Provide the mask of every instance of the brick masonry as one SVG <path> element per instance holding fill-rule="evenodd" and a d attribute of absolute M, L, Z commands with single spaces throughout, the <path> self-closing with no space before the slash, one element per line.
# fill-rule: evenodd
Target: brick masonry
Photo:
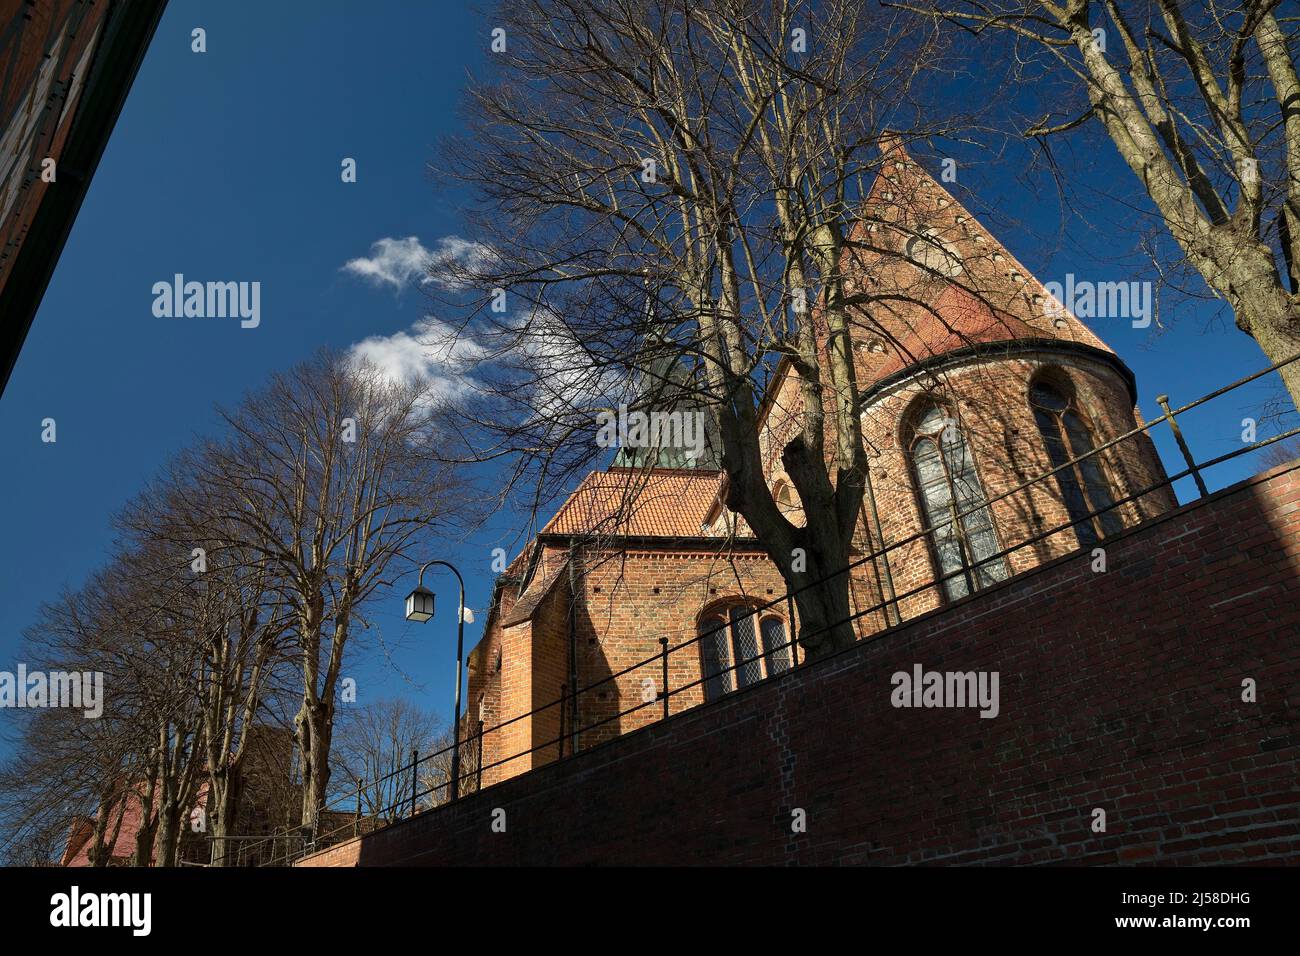
<path fill-rule="evenodd" d="M 870 481 L 852 542 L 849 605 L 859 639 L 934 610 L 949 599 L 935 579 L 941 572 L 933 536 L 925 536 L 914 444 L 917 422 L 930 407 L 940 409 L 969 453 L 977 480 L 962 486 L 989 503 L 995 548 L 1011 552 L 989 564 L 992 575 L 1019 574 L 1073 552 L 1086 542 L 1069 523 L 1060 477 L 1024 485 L 1053 467 L 1029 399 L 1035 384 L 1047 384 L 1070 403 L 1092 447 L 1128 436 L 1091 459 L 1120 526 L 1133 527 L 1177 506 L 1154 446 L 1140 426 L 1131 373 L 1096 334 L 1061 306 L 1049 309 L 1047 290 L 896 142 L 862 214 L 874 248 L 894 250 L 856 259 L 853 280 L 884 298 L 852 313 L 855 376 L 863 401 L 861 425 Z M 781 596 L 803 581 L 786 582 L 744 521 L 726 509 L 725 474 L 651 469 L 633 479 L 625 468 L 590 473 L 526 552 L 498 579 L 484 635 L 469 657 L 469 724 L 460 731 L 470 739 L 484 723 L 482 782 L 487 786 L 543 765 L 559 755 L 562 688 L 585 689 L 579 700 L 563 702 L 565 728 L 587 728 L 565 742 L 569 750 L 594 746 L 659 719 L 660 708 L 649 707 L 663 682 L 655 657 L 662 637 L 680 649 L 669 658 L 673 713 L 703 702 L 701 643 L 691 641 L 731 606 L 753 607 L 775 601 L 758 623 L 790 631 Z M 795 527 L 805 524 L 801 503 L 781 456 L 803 425 L 805 400 L 814 400 L 791 362 L 782 361 L 763 397 L 758 424 L 759 449 L 768 490 Z M 918 229 L 937 231 L 962 263 L 960 284 L 920 269 L 910 248 Z M 827 456 L 836 445 L 833 390 L 824 389 Z"/>
<path fill-rule="evenodd" d="M 60 159 L 110 6 L 108 2 L 93 3 L 88 0 L 27 0 L 20 5 L 16 0 L 4 4 L 4 36 L 0 43 L 0 114 L 5 124 L 0 137 L 0 283 L 5 283 L 49 184 L 41 178 L 43 159 Z"/>
<path fill-rule="evenodd" d="M 302 865 L 631 864 L 1188 864 L 1296 862 L 1300 852 L 1300 463 L 1296 461 L 1155 518 L 1107 542 L 1107 572 L 1095 573 L 1086 552 L 1058 558 L 957 603 L 906 622 L 837 655 L 671 717 L 379 832 L 310 856 Z M 982 720 L 974 709 L 910 709 L 891 706 L 891 675 L 919 664 L 937 671 L 997 671 L 1000 675 L 1000 716 Z M 806 813 L 806 833 L 791 832 L 792 810 Z M 1245 679 L 1255 681 L 1257 702 L 1242 701 Z M 1106 811 L 1106 832 L 1092 830 L 1096 808 Z"/>

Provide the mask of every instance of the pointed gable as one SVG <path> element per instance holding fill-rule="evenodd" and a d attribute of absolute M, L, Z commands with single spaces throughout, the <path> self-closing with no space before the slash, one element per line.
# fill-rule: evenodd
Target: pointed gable
<path fill-rule="evenodd" d="M 882 137 L 883 166 L 862 208 L 862 216 L 851 236 L 856 264 L 850 277 L 849 296 L 863 296 L 865 303 L 854 307 L 859 385 L 863 388 L 916 363 L 962 348 L 1025 339 L 1045 339 L 1076 343 L 1111 351 L 1083 322 L 1066 310 L 1020 262 L 958 200 L 908 154 L 897 133 Z"/>

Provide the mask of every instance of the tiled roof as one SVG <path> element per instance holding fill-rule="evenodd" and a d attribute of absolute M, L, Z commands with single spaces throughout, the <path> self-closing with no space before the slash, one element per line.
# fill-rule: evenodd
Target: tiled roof
<path fill-rule="evenodd" d="M 624 536 L 667 537 L 698 537 L 708 534 L 702 525 L 721 486 L 721 473 L 684 471 L 648 471 L 629 469 L 611 469 L 605 472 L 590 472 L 568 500 L 542 530 L 541 534 L 580 535 L 616 534 Z"/>

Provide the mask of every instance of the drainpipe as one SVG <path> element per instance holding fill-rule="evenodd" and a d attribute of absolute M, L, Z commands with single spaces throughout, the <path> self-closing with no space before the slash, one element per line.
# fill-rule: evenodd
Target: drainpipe
<path fill-rule="evenodd" d="M 574 552 L 571 542 L 569 557 L 569 571 L 570 605 L 568 617 L 569 639 L 569 687 L 572 695 L 570 709 L 571 718 L 569 722 L 570 755 L 575 755 L 578 751 L 578 670 L 577 659 L 578 651 L 577 642 L 576 621 L 578 598 L 574 564 Z"/>

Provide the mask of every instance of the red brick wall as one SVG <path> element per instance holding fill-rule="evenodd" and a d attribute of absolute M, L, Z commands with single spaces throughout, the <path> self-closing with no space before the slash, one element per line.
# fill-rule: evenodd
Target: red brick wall
<path fill-rule="evenodd" d="M 531 709 L 536 712 L 529 722 L 531 737 L 528 748 L 532 749 L 532 767 L 557 759 L 561 724 L 560 696 L 562 685 L 568 682 L 569 628 L 570 609 L 567 582 L 560 580 L 541 604 L 531 626 L 532 638 L 532 696 Z"/>
<path fill-rule="evenodd" d="M 613 675 L 661 653 L 660 637 L 667 637 L 674 648 L 693 637 L 702 611 L 739 600 L 762 605 L 785 593 L 785 587 L 775 567 L 761 554 L 739 552 L 724 558 L 716 552 L 641 551 L 620 554 L 596 551 L 579 554 L 575 583 L 582 597 L 572 624 L 576 631 L 580 696 L 576 712 L 580 750 L 608 740 L 662 718 L 661 704 L 633 710 L 647 692 L 656 697 L 662 690 L 662 667 L 657 660 L 607 681 Z M 473 708 L 485 701 L 484 782 L 487 786 L 555 759 L 560 725 L 559 707 L 552 706 L 569 683 L 570 606 L 567 575 L 538 606 L 529 620 L 503 629 L 495 621 L 471 656 L 469 694 Z M 674 694 L 669 704 L 674 713 L 703 702 L 699 648 L 694 643 L 669 655 L 669 682 Z M 542 712 L 492 731 L 495 725 L 540 707 Z M 503 647 L 502 672 L 492 670 L 496 646 Z M 514 605 L 513 593 L 503 592 L 504 620 Z M 787 614 L 783 603 L 769 612 L 784 621 Z M 572 731 L 573 705 L 565 713 L 566 731 Z M 572 748 L 571 733 L 565 732 L 565 750 Z"/>
<path fill-rule="evenodd" d="M 94 48 L 111 4 L 86 0 L 5 0 L 0 9 L 0 22 L 7 34 L 0 46 L 0 121 L 0 218 L 0 285 L 5 281 L 36 212 L 50 184 L 41 180 L 42 160 L 60 158 L 92 60 Z"/>
<path fill-rule="evenodd" d="M 469 654 L 467 660 L 467 703 L 465 724 L 461 729 L 462 739 L 478 731 L 477 720 L 482 720 L 484 728 L 496 727 L 503 719 L 501 671 L 497 669 L 497 657 L 504 652 L 501 622 L 508 617 L 517 599 L 517 584 L 505 584 L 495 593 L 500 606 L 491 614 L 483 636 Z M 483 742 L 483 784 L 488 785 L 502 778 L 502 769 L 490 765 L 498 756 L 491 748 L 491 739 Z"/>
<path fill-rule="evenodd" d="M 786 588 L 775 566 L 762 554 L 737 552 L 723 558 L 716 553 L 636 552 L 625 555 L 587 555 L 582 583 L 585 602 L 578 617 L 579 683 L 582 688 L 661 654 L 660 637 L 668 637 L 670 649 L 694 638 L 702 612 L 737 602 L 760 606 L 781 597 Z M 580 735 L 580 747 L 589 747 L 662 718 L 662 704 L 653 704 L 616 718 L 615 714 L 637 706 L 662 692 L 662 665 L 658 658 L 603 685 L 579 703 L 579 727 L 593 726 Z M 670 709 L 673 714 L 702 703 L 701 658 L 697 642 L 669 654 Z M 782 602 L 770 611 L 784 622 L 787 612 Z"/>
<path fill-rule="evenodd" d="M 637 664 L 636 668 L 584 695 L 577 704 L 578 748 L 604 742 L 662 717 L 661 707 L 648 706 L 623 714 L 660 691 L 659 639 L 667 636 L 674 647 L 694 636 L 702 611 L 727 600 L 778 601 L 787 589 L 775 567 L 760 551 L 719 556 L 723 541 L 713 551 L 639 550 L 617 553 L 595 551 L 579 558 L 577 615 L 571 623 L 565 578 L 526 623 L 491 628 L 471 659 L 470 701 L 485 700 L 484 781 L 492 784 L 555 758 L 561 686 L 569 684 L 569 627 L 577 628 L 578 686 L 583 689 Z M 914 480 L 906 453 L 907 423 L 921 398 L 939 400 L 959 425 L 975 463 L 987 499 L 995 498 L 1052 469 L 1028 401 L 1029 384 L 1045 376 L 1078 402 L 1097 445 L 1134 429 L 1138 423 L 1125 382 L 1113 368 L 1097 358 L 1046 352 L 960 363 L 920 382 L 910 381 L 879 395 L 866 407 L 864 432 L 872 457 L 872 482 L 881 528 L 875 529 L 871 500 L 864 502 L 862 527 L 856 541 L 860 555 L 876 549 L 880 540 L 897 547 L 853 570 L 851 602 L 860 636 L 871 635 L 889 625 L 881 594 L 898 595 L 902 618 L 908 620 L 940 606 L 943 595 L 934 585 L 937 570 L 927 539 L 911 540 L 923 527 Z M 1000 548 L 1012 548 L 1069 520 L 1054 478 L 991 503 Z M 1149 437 L 1140 434 L 1100 454 L 1116 501 L 1164 480 L 1165 474 Z M 696 644 L 670 655 L 670 682 L 674 712 L 703 702 L 700 679 L 700 648 Z M 1020 573 L 1079 549 L 1074 531 L 1068 529 L 1013 552 L 1005 560 L 1012 573 Z M 1175 506 L 1170 490 L 1161 488 L 1119 508 L 1123 525 L 1130 526 Z M 563 550 L 549 546 L 527 593 L 532 595 L 566 559 Z M 483 660 L 493 660 L 498 644 L 503 648 L 503 671 L 478 680 Z M 544 706 L 544 712 L 492 731 L 494 725 Z M 773 610 L 785 620 L 784 603 Z"/>
<path fill-rule="evenodd" d="M 311 859 L 310 865 L 680 863 L 1228 863 L 1300 860 L 1300 601 L 1300 464 L 1294 463 L 1152 520 L 1107 543 L 1109 571 L 1095 574 L 1083 554 L 1057 560 L 816 663 L 653 725 Z M 969 709 L 895 709 L 890 676 L 918 664 L 939 671 L 998 671 L 1001 713 L 990 720 Z M 790 832 L 794 807 L 807 813 L 806 833 Z M 1092 832 L 1093 810 L 1106 810 L 1106 832 Z M 1241 701 L 1245 678 L 1257 685 L 1257 703 Z M 493 832 L 493 811 L 505 810 L 506 832 Z"/>
<path fill-rule="evenodd" d="M 937 400 L 957 422 L 971 453 L 987 499 L 993 499 L 1053 469 L 1028 402 L 1029 385 L 1041 375 L 1059 384 L 1062 392 L 1072 391 L 1086 416 L 1096 446 L 1138 427 L 1137 414 L 1121 378 L 1112 368 L 1094 359 L 1047 354 L 971 362 L 900 386 L 873 399 L 866 407 L 864 433 L 872 454 L 872 480 L 885 542 L 903 542 L 924 528 L 906 446 L 908 420 L 924 400 Z M 1048 479 L 991 504 L 1001 549 L 1012 547 L 1069 521 L 1056 480 Z M 1139 434 L 1100 454 L 1115 501 L 1163 481 L 1165 473 L 1150 438 Z M 937 572 L 927 541 L 917 540 L 888 554 L 895 592 L 901 596 L 932 582 Z M 1080 546 L 1073 530 L 1064 530 L 1007 556 L 1014 574 L 1074 551 Z M 1127 527 L 1176 506 L 1172 493 L 1163 488 L 1118 509 Z M 930 588 L 899 602 L 905 619 L 939 605 L 938 590 Z"/>

